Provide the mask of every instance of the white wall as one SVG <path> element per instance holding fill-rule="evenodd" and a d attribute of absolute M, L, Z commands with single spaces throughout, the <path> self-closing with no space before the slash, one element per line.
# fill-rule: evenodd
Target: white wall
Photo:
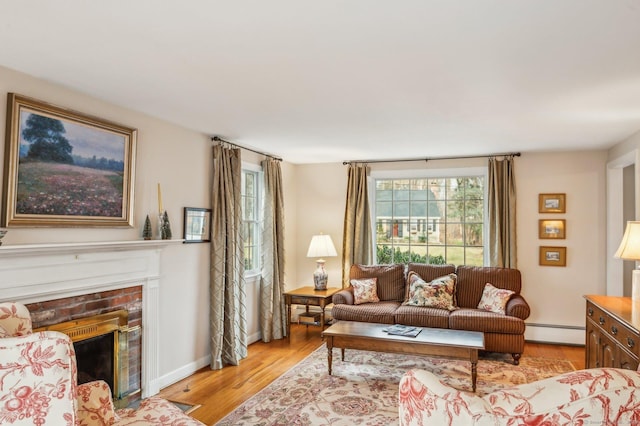
<path fill-rule="evenodd" d="M 287 281 L 287 289 L 313 285 L 313 273 L 316 268 L 316 259 L 306 257 L 307 252 L 312 236 L 321 233 L 330 235 L 339 256 L 326 258 L 325 269 L 328 275 L 328 287 L 341 287 L 341 280 L 342 238 L 347 179 L 347 168 L 341 164 L 333 163 L 329 164 L 296 165 L 295 209 L 298 220 L 294 235 L 286 231 L 286 237 L 294 241 L 295 251 L 287 253 L 287 262 L 296 264 L 296 281 Z M 285 231 L 289 230 L 288 224 Z"/>
<path fill-rule="evenodd" d="M 586 151 L 537 154 L 525 154 L 516 160 L 518 265 L 523 277 L 523 294 L 531 307 L 531 315 L 527 321 L 526 339 L 533 340 L 577 343 L 584 344 L 585 304 L 582 296 L 586 294 L 603 294 L 605 290 L 606 268 L 606 209 L 605 186 L 607 155 L 605 151 Z M 566 240 L 538 240 L 538 219 L 561 218 L 566 219 Z M 566 214 L 538 214 L 538 197 L 538 193 L 566 193 Z M 539 265 L 539 246 L 567 246 L 567 267 L 556 267 Z"/>

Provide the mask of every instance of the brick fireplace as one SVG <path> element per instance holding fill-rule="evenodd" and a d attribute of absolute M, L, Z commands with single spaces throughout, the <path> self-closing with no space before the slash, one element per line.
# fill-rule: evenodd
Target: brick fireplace
<path fill-rule="evenodd" d="M 157 394 L 160 390 L 159 357 L 159 296 L 161 280 L 160 269 L 160 258 L 162 249 L 169 244 L 182 242 L 178 240 L 74 243 L 0 246 L 0 301 L 13 301 L 25 304 L 30 310 L 35 327 L 45 327 L 120 310 L 126 311 L 127 325 L 121 328 L 135 331 L 126 339 L 127 350 L 126 382 L 139 388 L 143 398 Z"/>
<path fill-rule="evenodd" d="M 141 388 L 141 362 L 142 286 L 134 286 L 120 289 L 27 304 L 35 330 L 55 330 L 69 335 L 74 342 L 78 369 L 78 383 L 84 383 L 98 379 L 105 380 L 110 386 L 117 406 L 125 406 L 132 401 L 138 399 Z"/>

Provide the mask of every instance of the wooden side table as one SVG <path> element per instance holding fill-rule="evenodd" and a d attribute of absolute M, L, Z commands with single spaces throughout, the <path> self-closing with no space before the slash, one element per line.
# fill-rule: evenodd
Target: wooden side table
<path fill-rule="evenodd" d="M 328 288 L 325 290 L 315 290 L 313 286 L 307 286 L 288 291 L 284 293 L 285 300 L 285 304 L 287 308 L 287 337 L 290 337 L 291 313 L 291 304 L 305 305 L 307 314 L 309 311 L 309 306 L 317 306 L 321 308 L 320 327 L 324 330 L 325 322 L 325 307 L 331 303 L 333 294 L 340 290 L 340 288 Z"/>

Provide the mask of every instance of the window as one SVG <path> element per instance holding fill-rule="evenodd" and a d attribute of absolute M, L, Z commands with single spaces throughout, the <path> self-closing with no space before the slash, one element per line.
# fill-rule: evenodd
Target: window
<path fill-rule="evenodd" d="M 243 226 L 245 269 L 245 273 L 251 274 L 260 272 L 261 264 L 260 245 L 261 213 L 260 204 L 261 198 L 261 173 L 257 167 L 246 165 L 242 172 L 242 180 L 241 184 L 242 188 Z"/>
<path fill-rule="evenodd" d="M 483 265 L 485 256 L 484 238 L 485 228 L 485 177 L 483 171 L 477 175 L 467 176 L 404 178 L 375 178 L 373 188 L 377 264 L 417 262 L 439 264 L 449 263 L 457 265 Z"/>

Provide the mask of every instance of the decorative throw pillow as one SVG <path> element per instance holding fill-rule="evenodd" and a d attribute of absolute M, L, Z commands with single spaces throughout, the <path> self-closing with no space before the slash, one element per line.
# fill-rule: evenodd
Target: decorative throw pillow
<path fill-rule="evenodd" d="M 456 274 L 451 274 L 437 278 L 428 283 L 423 280 L 418 274 L 411 272 L 408 277 L 409 287 L 409 292 L 407 300 L 402 305 L 415 306 L 430 307 L 450 310 L 451 311 L 457 309 L 454 302 L 455 286 L 457 278 Z"/>
<path fill-rule="evenodd" d="M 505 308 L 508 301 L 515 292 L 510 290 L 497 288 L 490 283 L 486 283 L 483 292 L 482 297 L 478 305 L 478 309 L 481 309 L 497 313 L 505 314 Z"/>
<path fill-rule="evenodd" d="M 352 279 L 350 282 L 354 290 L 354 303 L 355 305 L 366 303 L 379 302 L 380 300 L 377 295 L 377 278 L 368 278 L 366 279 Z"/>

